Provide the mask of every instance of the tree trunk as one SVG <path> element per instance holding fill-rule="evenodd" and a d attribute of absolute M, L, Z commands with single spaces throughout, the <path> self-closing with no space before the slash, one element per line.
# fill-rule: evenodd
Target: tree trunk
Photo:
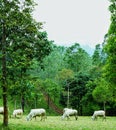
<path fill-rule="evenodd" d="M 103 104 L 104 108 L 104 111 L 106 111 L 105 105 L 106 103 L 104 100 Z"/>
<path fill-rule="evenodd" d="M 68 89 L 67 94 L 67 108 L 69 108 L 70 104 L 69 106 L 70 100 L 69 89 L 69 85 L 67 84 Z"/>
<path fill-rule="evenodd" d="M 3 124 L 4 126 L 8 126 L 8 114 L 7 99 L 7 82 L 6 77 L 7 79 L 6 71 L 7 73 L 6 66 L 6 37 L 5 26 L 3 22 L 3 26 L 2 30 L 3 28 L 2 33 L 3 31 L 2 38 L 2 82 L 3 96 L 3 103 L 4 109 Z"/>
<path fill-rule="evenodd" d="M 47 102 L 48 106 L 47 105 L 48 108 L 49 110 L 49 104 L 50 100 L 49 97 L 49 93 L 48 95 L 48 104 Z"/>
<path fill-rule="evenodd" d="M 21 106 L 24 113 L 25 109 L 24 111 L 25 104 L 25 100 L 24 96 L 22 96 L 21 103 L 22 106 Z"/>
<path fill-rule="evenodd" d="M 14 109 L 18 108 L 17 107 L 17 100 L 15 98 L 14 103 Z"/>
<path fill-rule="evenodd" d="M 38 104 L 37 105 L 38 98 L 39 97 L 35 96 L 35 108 L 37 108 Z"/>

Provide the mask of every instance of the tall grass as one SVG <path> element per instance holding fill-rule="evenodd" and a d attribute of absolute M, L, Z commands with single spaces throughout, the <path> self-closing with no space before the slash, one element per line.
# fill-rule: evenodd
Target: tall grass
<path fill-rule="evenodd" d="M 102 120 L 100 117 L 97 121 L 93 121 L 92 122 L 91 117 L 87 117 L 85 116 L 81 117 L 81 116 L 77 119 L 79 120 L 75 120 L 74 117 L 71 117 L 71 119 L 67 121 L 66 119 L 62 121 L 60 116 L 48 116 L 46 120 L 44 121 L 40 121 L 40 117 L 37 117 L 37 120 L 33 119 L 30 121 L 26 121 L 26 116 L 21 117 L 23 118 L 10 118 L 9 121 L 9 128 L 6 128 L 6 129 L 2 127 L 2 117 L 0 117 L 0 130 L 116 130 L 116 117 L 107 117 L 106 121 L 102 121 Z"/>

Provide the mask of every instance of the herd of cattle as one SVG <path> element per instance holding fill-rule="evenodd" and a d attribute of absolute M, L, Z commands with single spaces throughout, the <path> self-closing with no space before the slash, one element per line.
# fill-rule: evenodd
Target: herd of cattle
<path fill-rule="evenodd" d="M 36 120 L 36 116 L 40 116 L 41 117 L 41 121 L 47 119 L 46 112 L 46 110 L 42 108 L 37 108 L 39 109 L 31 109 L 29 114 L 27 115 L 26 120 L 29 121 L 33 119 L 31 118 L 35 118 Z M 78 117 L 78 111 L 75 109 L 64 108 L 63 111 L 63 116 L 62 114 L 61 119 L 68 118 L 66 119 L 70 119 L 70 116 L 74 116 L 77 121 Z M 97 120 L 98 115 L 99 116 L 102 116 L 104 121 L 105 118 L 106 120 L 105 111 L 101 110 L 98 111 L 94 111 L 93 115 L 92 116 L 92 120 Z M 17 109 L 13 111 L 12 115 L 13 117 L 17 117 L 18 115 L 22 116 L 23 114 L 23 110 L 21 109 Z M 4 112 L 4 108 L 2 107 L 0 107 L 0 114 L 3 114 Z"/>

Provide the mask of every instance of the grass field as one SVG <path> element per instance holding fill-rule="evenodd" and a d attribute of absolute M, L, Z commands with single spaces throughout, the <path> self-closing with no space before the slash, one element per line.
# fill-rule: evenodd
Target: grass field
<path fill-rule="evenodd" d="M 33 119 L 30 121 L 26 121 L 26 116 L 24 116 L 21 118 L 14 119 L 14 118 L 9 119 L 9 129 L 6 129 L 2 127 L 2 120 L 3 120 L 1 116 L 0 121 L 0 130 L 116 130 L 116 117 L 107 117 L 106 121 L 102 121 L 102 120 L 100 117 L 97 121 L 93 121 L 92 122 L 91 117 L 81 116 L 77 119 L 79 120 L 75 120 L 74 117 L 71 117 L 71 119 L 67 121 L 66 119 L 62 121 L 60 116 L 48 116 L 46 120 L 44 121 L 40 121 L 40 117 L 37 117 L 37 120 Z"/>

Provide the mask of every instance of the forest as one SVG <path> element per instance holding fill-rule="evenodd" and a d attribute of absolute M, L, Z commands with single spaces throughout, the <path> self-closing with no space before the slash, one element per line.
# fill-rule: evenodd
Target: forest
<path fill-rule="evenodd" d="M 64 107 L 74 108 L 78 110 L 80 116 L 88 116 L 92 114 L 94 110 L 104 109 L 107 115 L 112 116 L 116 116 L 116 0 L 109 0 L 110 2 L 109 10 L 111 14 L 111 23 L 108 32 L 104 36 L 103 43 L 98 43 L 95 47 L 93 54 L 91 55 L 82 48 L 79 43 L 74 43 L 71 47 L 57 46 L 54 41 L 48 41 L 47 31 L 42 31 L 42 27 L 43 23 L 37 21 L 33 18 L 32 13 L 34 8 L 36 4 L 33 0 L 26 0 L 22 1 L 18 0 L 0 0 L 0 66 L 1 64 L 0 71 L 0 106 L 4 106 L 4 115 L 3 124 L 7 126 L 8 124 L 8 108 L 12 110 L 18 108 L 22 108 L 24 112 L 28 112 L 31 108 L 44 108 L 48 111 L 50 115 L 57 115 L 61 112 Z"/>

